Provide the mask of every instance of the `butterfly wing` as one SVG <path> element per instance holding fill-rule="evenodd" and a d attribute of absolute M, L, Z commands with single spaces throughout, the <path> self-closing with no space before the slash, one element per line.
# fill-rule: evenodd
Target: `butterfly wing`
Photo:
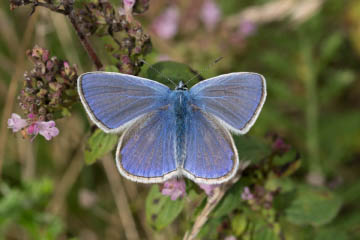
<path fill-rule="evenodd" d="M 167 86 L 151 80 L 130 75 L 117 73 L 103 72 L 89 72 L 81 75 L 78 79 L 78 91 L 82 102 L 89 116 L 99 128 L 106 132 L 117 132 L 123 129 L 137 118 L 167 104 L 167 97 L 170 90 Z"/>
<path fill-rule="evenodd" d="M 168 105 L 160 109 L 144 115 L 137 120 L 128 128 L 124 132 L 120 139 L 116 154 L 116 161 L 119 172 L 125 177 L 133 181 L 148 183 L 162 182 L 178 174 L 176 163 L 174 155 L 176 131 L 175 128 L 176 123 L 175 116 L 168 110 L 169 106 Z"/>
<path fill-rule="evenodd" d="M 201 82 L 197 84 L 189 90 L 193 100 L 193 104 L 197 106 L 204 111 L 212 114 L 228 129 L 238 134 L 244 134 L 249 130 L 256 120 L 265 101 L 266 95 L 266 86 L 265 79 L 262 75 L 255 73 L 231 73 L 229 74 L 221 75 Z"/>
<path fill-rule="evenodd" d="M 216 118 L 204 112 L 195 106 L 191 106 L 192 110 L 187 121 L 186 138 L 186 157 L 183 166 L 183 174 L 194 181 L 199 183 L 216 184 L 224 182 L 230 179 L 236 173 L 239 163 L 237 150 L 235 146 L 230 132 L 222 126 Z"/>

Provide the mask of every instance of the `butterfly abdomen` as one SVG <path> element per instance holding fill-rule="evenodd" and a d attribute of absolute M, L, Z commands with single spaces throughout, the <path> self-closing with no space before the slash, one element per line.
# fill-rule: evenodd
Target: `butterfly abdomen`
<path fill-rule="evenodd" d="M 174 109 L 173 107 L 176 120 L 176 125 L 175 154 L 176 162 L 178 167 L 182 168 L 183 165 L 186 157 L 186 146 L 185 141 L 186 125 L 186 121 L 188 117 L 188 113 L 187 109 L 188 107 L 189 95 L 188 91 L 179 90 L 175 90 L 173 93 Z"/>

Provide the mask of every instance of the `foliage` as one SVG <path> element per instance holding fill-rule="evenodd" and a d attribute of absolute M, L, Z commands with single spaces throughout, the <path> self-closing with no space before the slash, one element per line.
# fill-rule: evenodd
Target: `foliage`
<path fill-rule="evenodd" d="M 62 233 L 63 229 L 63 224 L 59 218 L 45 211 L 46 205 L 54 187 L 52 182 L 49 178 L 27 183 L 21 188 L 11 188 L 3 182 L 0 187 L 1 194 L 0 209 L 0 233 L 4 236 L 11 236 L 7 229 L 11 228 L 18 229 L 18 233 L 20 237 L 22 231 L 27 234 L 33 239 L 54 239 Z"/>
<path fill-rule="evenodd" d="M 195 183 L 186 180 L 186 196 L 173 201 L 161 193 L 163 186 L 154 184 L 149 187 L 121 180 L 98 161 L 109 153 L 113 156 L 119 136 L 106 134 L 90 125 L 76 94 L 76 79 L 82 72 L 101 70 L 127 73 L 149 78 L 167 85 L 171 88 L 181 80 L 190 87 L 202 80 L 220 74 L 231 72 L 258 72 L 266 76 L 268 97 L 260 116 L 250 133 L 244 136 L 234 136 L 241 163 L 245 166 L 238 181 L 231 183 L 209 213 L 197 236 L 201 239 L 224 239 L 230 236 L 243 240 L 312 239 L 318 240 L 329 239 L 349 240 L 360 238 L 359 184 L 358 180 L 360 148 L 360 90 L 358 65 L 360 53 L 360 4 L 357 0 L 301 1 L 269 0 L 185 1 L 158 1 L 138 0 L 130 7 L 132 1 L 11 0 L 0 4 L 0 74 L 0 107 L 4 124 L 9 118 L 18 94 L 19 108 L 12 111 L 36 115 L 36 121 L 55 120 L 61 133 L 49 143 L 37 138 L 33 142 L 9 135 L 6 125 L 2 125 L 0 140 L 0 239 L 126 239 L 130 236 L 140 239 L 180 239 L 197 224 L 209 202 L 226 184 L 217 187 L 208 195 Z M 207 15 L 202 12 L 204 4 L 210 2 L 220 14 Z M 51 207 L 55 197 L 61 209 L 61 214 Z M 159 22 L 166 22 L 167 29 L 159 28 Z M 222 60 L 205 68 L 221 56 L 225 56 Z M 168 10 L 172 13 L 168 20 L 164 14 Z"/>

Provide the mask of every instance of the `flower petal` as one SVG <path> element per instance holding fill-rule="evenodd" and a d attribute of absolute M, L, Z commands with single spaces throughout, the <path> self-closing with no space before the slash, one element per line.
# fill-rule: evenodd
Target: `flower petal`
<path fill-rule="evenodd" d="M 162 191 L 162 194 L 165 195 L 170 196 L 171 200 L 175 200 L 180 197 L 184 197 L 186 194 L 186 187 L 185 182 L 183 179 L 179 180 L 175 179 L 171 179 L 164 183 Z"/>
<path fill-rule="evenodd" d="M 55 122 L 53 121 L 49 121 L 47 122 L 37 122 L 37 123 L 39 127 L 39 131 L 40 135 L 44 136 L 46 140 L 51 140 L 51 139 L 59 134 L 59 129 L 55 127 Z"/>
<path fill-rule="evenodd" d="M 8 128 L 11 128 L 13 132 L 17 132 L 28 125 L 27 121 L 21 118 L 18 114 L 14 113 L 12 113 L 11 118 L 8 119 Z"/>

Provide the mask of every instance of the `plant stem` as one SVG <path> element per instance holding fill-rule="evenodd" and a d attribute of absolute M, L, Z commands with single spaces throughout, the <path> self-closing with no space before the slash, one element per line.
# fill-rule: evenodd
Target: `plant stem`
<path fill-rule="evenodd" d="M 31 38 L 33 33 L 38 16 L 36 14 L 27 24 L 25 32 L 23 36 L 22 35 L 22 40 L 18 48 L 16 59 L 16 67 L 13 72 L 14 72 L 11 78 L 10 84 L 8 88 L 6 99 L 6 103 L 3 110 L 2 115 L 1 123 L 0 140 L 0 178 L 1 178 L 5 156 L 5 151 L 8 139 L 7 138 L 9 131 L 7 127 L 7 119 L 10 115 L 13 109 L 17 91 L 18 84 L 18 80 L 21 79 L 25 67 L 24 52 L 28 46 L 31 42 Z"/>
<path fill-rule="evenodd" d="M 35 1 L 33 4 L 34 9 L 39 6 L 42 7 L 46 8 L 50 10 L 67 16 L 69 19 L 77 34 L 82 45 L 88 54 L 95 66 L 97 70 L 101 70 L 103 67 L 103 65 L 101 61 L 97 55 L 95 51 L 91 45 L 87 37 L 80 29 L 77 22 L 77 18 L 75 12 L 71 3 L 62 3 L 64 4 L 63 9 L 58 6 L 55 6 L 51 4 L 42 2 Z"/>
<path fill-rule="evenodd" d="M 115 166 L 114 161 L 111 156 L 107 155 L 100 161 L 103 165 L 106 174 L 109 181 L 110 185 L 118 211 L 121 223 L 123 226 L 125 235 L 128 240 L 139 240 L 140 236 L 136 228 L 136 223 L 134 218 L 131 212 L 128 200 L 120 176 L 117 171 Z"/>
<path fill-rule="evenodd" d="M 215 188 L 212 196 L 208 197 L 207 202 L 205 206 L 197 217 L 195 221 L 191 230 L 191 231 L 186 232 L 183 238 L 183 240 L 194 240 L 201 229 L 207 221 L 212 211 L 222 199 L 225 194 L 230 188 L 233 184 L 234 184 L 240 179 L 242 171 L 251 163 L 249 162 L 240 162 L 239 170 L 237 175 L 229 181 L 225 183 L 224 183 L 219 187 Z"/>
<path fill-rule="evenodd" d="M 323 179 L 323 174 L 321 161 L 319 151 L 318 120 L 318 107 L 317 84 L 317 74 L 318 70 L 316 65 L 313 61 L 312 54 L 312 48 L 309 43 L 302 50 L 300 63 L 299 66 L 299 75 L 302 79 L 304 83 L 306 90 L 306 106 L 305 110 L 306 122 L 306 141 L 309 160 L 309 167 L 310 173 L 309 177 L 310 182 L 316 185 L 322 185 Z"/>
<path fill-rule="evenodd" d="M 89 56 L 93 62 L 97 70 L 101 70 L 103 68 L 103 64 L 102 63 L 98 57 L 96 53 L 89 42 L 86 36 L 82 33 L 77 24 L 76 18 L 73 11 L 72 10 L 68 16 L 70 20 L 70 21 L 74 28 L 80 40 L 80 41 L 87 52 Z"/>

